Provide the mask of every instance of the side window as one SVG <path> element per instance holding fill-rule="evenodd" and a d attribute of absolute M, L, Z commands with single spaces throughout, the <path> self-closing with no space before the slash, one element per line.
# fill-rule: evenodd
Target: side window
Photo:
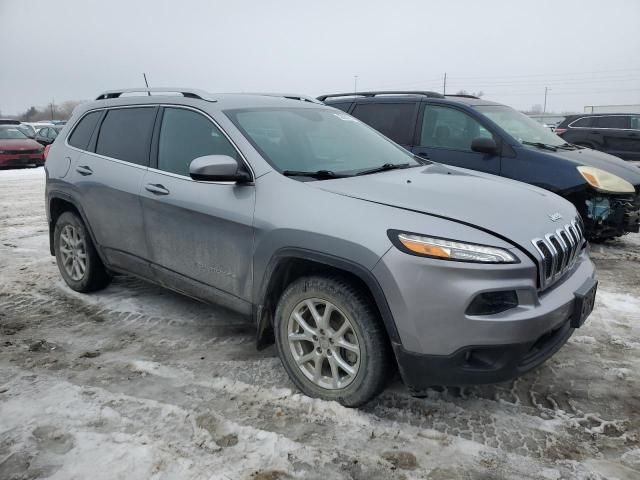
<path fill-rule="evenodd" d="M 69 138 L 68 143 L 73 146 L 80 149 L 85 150 L 87 149 L 94 130 L 102 112 L 103 111 L 96 111 L 85 115 L 75 127 Z"/>
<path fill-rule="evenodd" d="M 640 130 L 640 115 L 636 116 L 632 116 L 631 119 L 631 128 L 636 130 Z"/>
<path fill-rule="evenodd" d="M 583 128 L 587 128 L 592 126 L 593 117 L 583 117 L 573 121 L 570 125 L 570 127 Z"/>
<path fill-rule="evenodd" d="M 201 156 L 210 155 L 227 155 L 238 159 L 238 155 L 235 149 L 217 127 L 203 115 L 191 110 L 176 108 L 165 108 L 158 143 L 158 169 L 180 175 L 189 176 L 189 166 L 192 160 Z"/>
<path fill-rule="evenodd" d="M 476 120 L 467 114 L 459 110 L 447 107 L 432 105 L 427 105 L 424 112 L 421 136 L 421 146 L 446 148 L 467 151 L 471 151 L 471 144 L 474 139 L 480 137 L 492 138 L 492 134 Z"/>
<path fill-rule="evenodd" d="M 362 103 L 356 105 L 352 113 L 352 115 L 380 132 L 397 143 L 405 145 L 409 145 L 413 143 L 413 135 L 415 127 L 417 103 Z"/>
<path fill-rule="evenodd" d="M 96 148 L 96 153 L 106 156 L 144 166 L 148 165 L 148 152 L 156 111 L 156 107 L 142 107 L 138 108 L 116 108 L 108 111 L 100 128 Z"/>
<path fill-rule="evenodd" d="M 44 128 L 43 128 L 38 131 L 38 135 L 39 135 L 42 137 L 47 138 L 48 136 L 48 130 L 50 130 L 46 127 Z"/>
<path fill-rule="evenodd" d="M 595 126 L 597 128 L 625 129 L 629 128 L 629 116 L 617 115 L 619 116 L 603 116 L 594 118 Z"/>

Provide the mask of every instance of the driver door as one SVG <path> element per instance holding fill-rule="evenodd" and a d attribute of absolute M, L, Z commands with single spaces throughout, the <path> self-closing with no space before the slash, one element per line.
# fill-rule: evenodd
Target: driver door
<path fill-rule="evenodd" d="M 202 182 L 191 179 L 189 175 L 189 164 L 196 158 L 207 155 L 228 155 L 241 162 L 240 155 L 221 130 L 205 115 L 191 108 L 167 106 L 162 108 L 159 127 L 154 134 L 152 164 L 142 182 L 141 195 L 146 236 L 152 262 L 151 267 L 157 279 L 167 287 L 201 299 L 211 301 L 244 313 L 250 313 L 250 295 L 252 278 L 253 218 L 255 202 L 255 188 L 252 184 L 240 185 L 229 182 Z"/>
<path fill-rule="evenodd" d="M 501 158 L 499 154 L 478 153 L 471 150 L 471 143 L 475 138 L 482 137 L 494 138 L 491 132 L 481 125 L 478 121 L 462 110 L 448 106 L 425 103 L 421 113 L 420 113 L 418 145 L 412 148 L 413 153 L 433 161 L 451 165 L 499 175 L 501 167 Z"/>

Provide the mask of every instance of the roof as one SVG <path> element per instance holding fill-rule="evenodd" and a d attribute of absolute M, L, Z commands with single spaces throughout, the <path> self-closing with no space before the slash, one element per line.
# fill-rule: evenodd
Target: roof
<path fill-rule="evenodd" d="M 99 95 L 94 102 L 88 104 L 87 109 L 102 106 L 115 106 L 119 105 L 168 103 L 187 104 L 204 101 L 218 109 L 227 108 L 247 108 L 265 106 L 282 106 L 288 104 L 299 106 L 321 106 L 322 103 L 310 96 L 294 93 L 212 93 L 201 90 L 179 87 L 164 87 L 160 88 L 148 88 L 122 89 L 106 91 Z"/>
<path fill-rule="evenodd" d="M 331 94 L 319 96 L 318 99 L 323 101 L 327 104 L 347 102 L 370 103 L 375 103 L 376 99 L 390 99 L 404 101 L 412 101 L 418 98 L 427 98 L 439 103 L 454 103 L 472 106 L 487 105 L 502 105 L 502 104 L 471 96 L 444 95 L 434 92 L 424 91 L 375 91 L 373 92 L 343 93 L 339 94 Z"/>

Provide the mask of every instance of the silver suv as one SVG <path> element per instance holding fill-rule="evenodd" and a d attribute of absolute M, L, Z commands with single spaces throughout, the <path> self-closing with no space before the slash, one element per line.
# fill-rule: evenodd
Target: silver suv
<path fill-rule="evenodd" d="M 167 96 L 153 90 L 111 91 L 78 108 L 48 153 L 46 199 L 51 249 L 65 282 L 75 291 L 90 292 L 107 286 L 112 272 L 129 273 L 190 296 L 222 305 L 252 317 L 256 326 L 259 349 L 275 341 L 280 358 L 293 383 L 306 394 L 356 407 L 381 392 L 396 366 L 408 388 L 418 393 L 431 385 L 464 385 L 508 380 L 539 365 L 557 351 L 592 311 L 597 283 L 593 263 L 589 260 L 581 223 L 573 205 L 553 193 L 499 177 L 426 161 L 403 149 L 350 115 L 299 95 L 213 94 L 184 89 L 164 89 Z"/>

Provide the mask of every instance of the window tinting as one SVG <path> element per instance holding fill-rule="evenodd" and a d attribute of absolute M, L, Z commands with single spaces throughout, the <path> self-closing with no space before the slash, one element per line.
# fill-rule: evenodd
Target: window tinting
<path fill-rule="evenodd" d="M 464 112 L 451 108 L 432 105 L 427 105 L 424 113 L 420 146 L 446 148 L 467 151 L 471 151 L 471 144 L 474 139 L 480 137 L 492 138 L 491 133 L 483 127 L 480 123 Z"/>
<path fill-rule="evenodd" d="M 594 117 L 594 126 L 597 128 L 612 128 L 625 129 L 629 128 L 629 116 L 603 116 L 601 117 Z"/>
<path fill-rule="evenodd" d="M 83 117 L 73 131 L 68 141 L 69 144 L 80 149 L 86 150 L 89 144 L 91 136 L 99 119 L 102 112 L 100 111 L 96 111 L 88 114 Z"/>
<path fill-rule="evenodd" d="M 415 103 L 371 103 L 369 104 L 357 104 L 352 115 L 366 123 L 397 143 L 404 145 L 409 145 L 413 143 L 413 136 L 416 118 L 415 114 L 417 106 Z"/>
<path fill-rule="evenodd" d="M 101 126 L 96 147 L 96 153 L 121 160 L 145 166 L 148 164 L 148 151 L 156 110 L 154 106 L 144 108 L 123 108 L 109 110 Z"/>
<path fill-rule="evenodd" d="M 592 117 L 584 117 L 579 119 L 578 119 L 570 123 L 570 127 L 584 127 L 582 128 L 590 127 L 592 124 Z"/>
<path fill-rule="evenodd" d="M 176 108 L 165 108 L 159 136 L 158 155 L 158 169 L 180 175 L 189 176 L 189 165 L 193 159 L 206 155 L 226 155 L 238 159 L 237 152 L 217 127 L 203 115 L 191 110 Z"/>

